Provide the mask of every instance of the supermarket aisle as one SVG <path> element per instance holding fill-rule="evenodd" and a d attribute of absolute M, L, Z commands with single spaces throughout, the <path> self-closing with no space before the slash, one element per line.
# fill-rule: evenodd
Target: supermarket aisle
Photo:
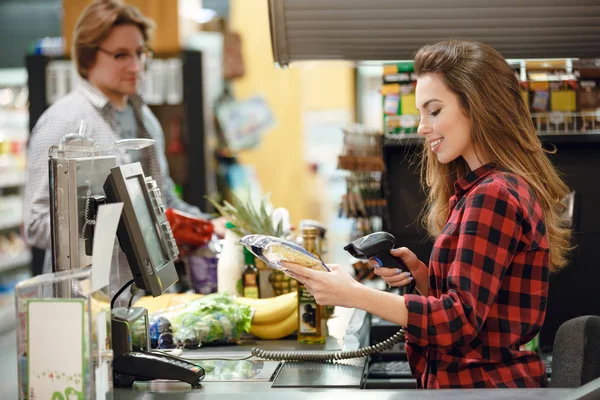
<path fill-rule="evenodd" d="M 17 383 L 18 379 L 17 366 L 17 356 L 16 333 L 15 329 L 2 333 L 0 336 L 0 391 L 2 399 L 18 399 Z"/>

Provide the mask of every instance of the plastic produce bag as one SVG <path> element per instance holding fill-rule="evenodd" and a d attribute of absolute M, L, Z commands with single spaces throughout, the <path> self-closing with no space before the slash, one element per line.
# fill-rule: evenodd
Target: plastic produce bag
<path fill-rule="evenodd" d="M 252 312 L 250 307 L 246 305 L 235 303 L 232 295 L 225 293 L 214 293 L 174 307 L 152 313 L 149 318 L 151 347 L 166 348 L 180 347 L 195 348 L 208 343 L 236 343 L 240 338 L 242 334 L 249 331 L 252 317 Z"/>
<path fill-rule="evenodd" d="M 272 268 L 278 270 L 282 270 L 281 261 L 286 261 L 304 266 L 312 269 L 324 271 L 330 271 L 320 259 L 297 244 L 278 238 L 270 236 L 253 234 L 245 236 L 237 242 L 241 244 Z"/>

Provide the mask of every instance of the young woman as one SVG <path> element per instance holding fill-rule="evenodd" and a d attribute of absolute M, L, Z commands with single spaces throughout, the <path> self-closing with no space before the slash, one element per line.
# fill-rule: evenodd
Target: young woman
<path fill-rule="evenodd" d="M 463 41 L 447 41 L 420 48 L 415 59 L 415 70 L 419 77 L 416 90 L 417 106 L 421 114 L 418 132 L 425 140 L 422 159 L 422 182 L 428 194 L 425 224 L 435 241 L 429 264 L 425 265 L 407 248 L 394 249 L 391 254 L 403 260 L 412 274 L 385 268 L 376 268 L 376 273 L 392 286 L 404 286 L 414 279 L 418 293 L 400 296 L 368 288 L 358 283 L 340 266 L 332 265 L 330 274 L 287 264 L 288 271 L 307 286 L 319 304 L 360 308 L 405 327 L 408 358 L 419 387 L 429 388 L 506 387 L 547 387 L 544 364 L 535 352 L 520 350 L 520 346 L 533 338 L 539 331 L 544 320 L 547 302 L 549 273 L 565 266 L 570 244 L 570 230 L 561 225 L 562 199 L 569 191 L 547 157 L 537 136 L 513 70 L 498 52 L 485 44 Z"/>

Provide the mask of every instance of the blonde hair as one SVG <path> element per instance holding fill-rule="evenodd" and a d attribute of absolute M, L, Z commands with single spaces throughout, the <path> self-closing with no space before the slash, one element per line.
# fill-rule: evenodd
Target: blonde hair
<path fill-rule="evenodd" d="M 571 232 L 562 222 L 561 215 L 564 209 L 562 199 L 570 191 L 550 161 L 538 137 L 527 106 L 521 96 L 519 83 L 513 70 L 502 56 L 490 46 L 476 42 L 452 40 L 422 47 L 416 54 L 414 65 L 416 74 L 441 73 L 447 87 L 458 97 L 462 107 L 471 120 L 472 125 L 471 138 L 477 154 L 483 154 L 490 163 L 508 170 L 524 179 L 533 189 L 542 208 L 548 235 L 550 254 L 550 271 L 555 272 L 566 266 L 568 253 L 571 248 L 570 240 Z M 453 183 L 471 170 L 462 157 L 443 165 L 424 145 L 421 167 L 421 183 L 428 193 L 424 222 L 429 234 L 436 238 L 447 220 L 449 199 L 454 193 Z"/>
<path fill-rule="evenodd" d="M 154 27 L 153 21 L 145 17 L 136 7 L 125 4 L 119 0 L 95 0 L 85 8 L 78 20 L 75 28 L 73 40 L 73 52 L 77 70 L 81 77 L 87 79 L 88 75 L 89 69 L 95 62 L 99 45 L 109 36 L 112 27 L 129 24 L 137 26 L 140 30 L 146 43 L 150 41 L 152 31 Z"/>

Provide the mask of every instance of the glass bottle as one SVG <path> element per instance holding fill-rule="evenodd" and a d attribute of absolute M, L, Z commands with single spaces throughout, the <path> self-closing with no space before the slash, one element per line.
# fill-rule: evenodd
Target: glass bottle
<path fill-rule="evenodd" d="M 260 298 L 260 294 L 259 275 L 258 268 L 254 264 L 254 257 L 252 253 L 245 248 L 244 247 L 244 252 L 245 262 L 242 274 L 243 293 L 243 297 L 250 298 Z"/>
<path fill-rule="evenodd" d="M 324 307 L 317 304 L 315 299 L 303 284 L 298 282 L 297 290 L 298 292 L 298 316 L 299 320 L 298 327 L 298 342 L 308 344 L 322 344 L 326 342 L 326 323 Z M 302 230 L 303 241 L 303 245 L 305 249 L 318 257 L 316 241 L 317 229 L 313 227 L 307 227 Z"/>

